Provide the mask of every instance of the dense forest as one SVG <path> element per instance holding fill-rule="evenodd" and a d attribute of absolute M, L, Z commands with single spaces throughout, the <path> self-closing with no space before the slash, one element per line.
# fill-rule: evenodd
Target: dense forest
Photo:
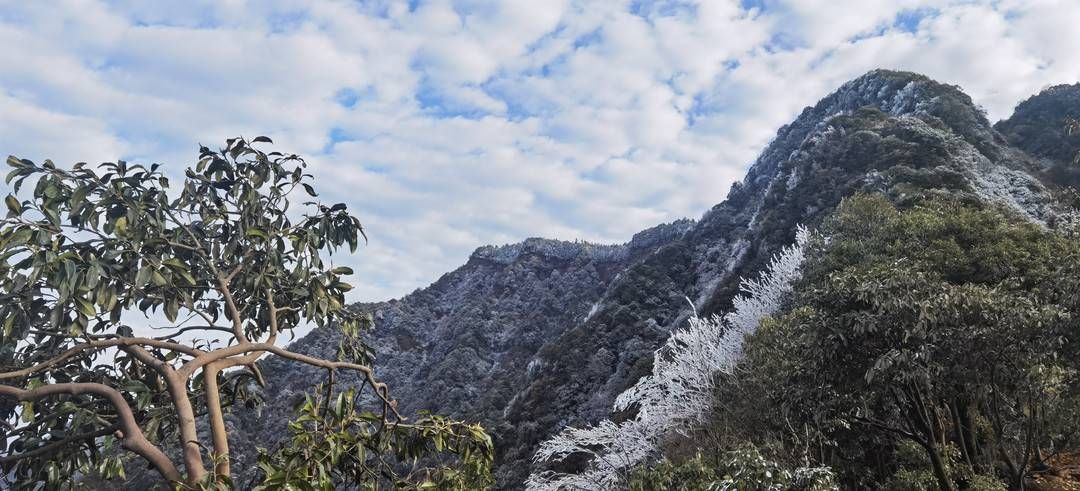
<path fill-rule="evenodd" d="M 877 194 L 850 197 L 825 221 L 808 248 L 802 276 L 782 308 L 745 339 L 744 354 L 734 369 L 717 381 L 714 410 L 687 436 L 670 439 L 667 463 L 634 471 L 630 487 L 651 489 L 702 488 L 725 476 L 752 476 L 779 488 L 820 489 L 824 487 L 906 489 L 1022 489 L 1034 471 L 1075 462 L 1080 410 L 1077 356 L 1077 275 L 1080 242 L 1072 225 L 1049 230 L 991 205 L 961 202 L 945 197 L 916 198 L 898 207 Z M 828 469 L 828 474 L 805 478 L 812 467 Z M 1073 477 L 1046 475 L 1042 482 Z"/>

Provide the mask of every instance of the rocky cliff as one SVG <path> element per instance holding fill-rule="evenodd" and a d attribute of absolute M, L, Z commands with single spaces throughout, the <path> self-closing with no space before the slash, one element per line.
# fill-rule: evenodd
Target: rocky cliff
<path fill-rule="evenodd" d="M 614 397 L 650 369 L 653 352 L 690 313 L 689 298 L 706 314 L 727 309 L 742 277 L 752 275 L 782 246 L 793 241 L 796 224 L 813 226 L 845 197 L 859 191 L 881 192 L 900 202 L 920 193 L 949 193 L 973 199 L 989 199 L 1038 221 L 1060 219 L 1055 203 L 1058 186 L 1070 184 L 1071 156 L 1039 138 L 1069 115 L 1080 115 L 1080 88 L 1056 87 L 1022 104 L 1014 118 L 994 126 L 961 90 L 915 74 L 877 70 L 847 83 L 779 130 L 776 137 L 724 200 L 696 222 L 685 220 L 643 231 L 624 245 L 600 245 L 533 239 L 515 245 L 477 248 L 465 265 L 404 298 L 367 306 L 377 320 L 371 338 L 378 355 L 377 374 L 392 387 L 405 412 L 426 409 L 482 423 L 494 434 L 498 454 L 496 472 L 501 488 L 518 488 L 530 470 L 530 458 L 537 444 L 568 424 L 581 425 L 608 416 Z M 260 417 L 231 417 L 233 448 L 251 449 L 256 442 L 266 447 L 280 432 L 288 407 L 321 375 L 269 360 L 265 364 L 273 408 Z M 295 344 L 294 348 L 322 356 L 333 356 L 337 343 L 333 330 L 318 330 Z M 239 451 L 240 468 L 251 463 L 251 451 Z M 1060 132 L 1056 137 L 1076 144 L 1075 137 Z"/>

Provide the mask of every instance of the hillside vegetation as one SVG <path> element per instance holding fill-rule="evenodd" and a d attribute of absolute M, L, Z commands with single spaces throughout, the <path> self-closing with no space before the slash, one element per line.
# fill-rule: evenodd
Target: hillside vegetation
<path fill-rule="evenodd" d="M 662 481 L 677 487 L 700 481 L 692 474 L 678 485 L 676 475 L 687 467 L 723 468 L 733 452 L 750 452 L 784 468 L 827 467 L 844 489 L 884 486 L 888 489 L 1016 489 L 1034 485 L 1035 470 L 1047 474 L 1041 481 L 1069 479 L 1068 469 L 1052 469 L 1055 458 L 1078 450 L 1080 395 L 1077 336 L 1080 332 L 1077 275 L 1080 264 L 1080 244 L 1073 228 L 1047 229 L 992 206 L 933 197 L 900 208 L 879 196 L 861 195 L 847 199 L 825 223 L 809 250 L 802 278 L 783 311 L 766 319 L 746 340 L 739 368 L 718 382 L 712 419 L 689 438 L 669 441 L 670 455 L 697 453 L 634 476 L 637 483 Z M 706 480 L 726 473 L 712 469 Z"/>

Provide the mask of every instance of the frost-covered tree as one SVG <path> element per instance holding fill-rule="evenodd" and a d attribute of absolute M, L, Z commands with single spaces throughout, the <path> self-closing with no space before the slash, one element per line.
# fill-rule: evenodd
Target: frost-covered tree
<path fill-rule="evenodd" d="M 763 318 L 777 311 L 799 277 L 810 235 L 807 229 L 799 227 L 795 243 L 785 248 L 774 257 L 759 279 L 743 279 L 741 286 L 743 294 L 735 298 L 733 310 L 724 316 L 691 317 L 687 328 L 675 331 L 664 346 L 656 352 L 652 374 L 645 377 L 618 397 L 614 406 L 615 411 L 637 408 L 635 417 L 621 423 L 605 421 L 588 428 L 568 428 L 542 444 L 534 456 L 534 462 L 541 464 L 563 461 L 572 455 L 585 455 L 588 459 L 587 469 L 579 473 L 565 473 L 548 470 L 532 474 L 527 482 L 528 489 L 610 489 L 625 481 L 634 466 L 659 453 L 659 443 L 664 437 L 702 420 L 711 408 L 717 376 L 731 373 L 741 352 L 742 340 L 755 329 Z"/>

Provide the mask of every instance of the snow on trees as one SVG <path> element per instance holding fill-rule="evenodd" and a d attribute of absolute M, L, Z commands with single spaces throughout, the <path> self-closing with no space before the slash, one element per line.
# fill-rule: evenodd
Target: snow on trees
<path fill-rule="evenodd" d="M 711 410 L 716 378 L 719 374 L 730 374 L 740 354 L 743 339 L 754 330 L 762 319 L 776 312 L 790 293 L 799 276 L 810 234 L 806 228 L 798 227 L 795 242 L 776 254 L 759 279 L 744 279 L 741 285 L 742 295 L 735 297 L 733 310 L 725 315 L 702 318 L 694 314 L 686 328 L 675 331 L 664 346 L 656 352 L 652 374 L 644 377 L 617 398 L 614 407 L 617 412 L 637 407 L 636 417 L 620 423 L 607 420 L 588 428 L 568 428 L 540 445 L 533 459 L 538 465 L 560 462 L 573 455 L 586 455 L 588 466 L 580 473 L 566 473 L 549 470 L 532 473 L 526 484 L 529 490 L 582 489 L 611 489 L 627 479 L 634 466 L 659 453 L 658 446 L 663 437 L 702 420 Z"/>

